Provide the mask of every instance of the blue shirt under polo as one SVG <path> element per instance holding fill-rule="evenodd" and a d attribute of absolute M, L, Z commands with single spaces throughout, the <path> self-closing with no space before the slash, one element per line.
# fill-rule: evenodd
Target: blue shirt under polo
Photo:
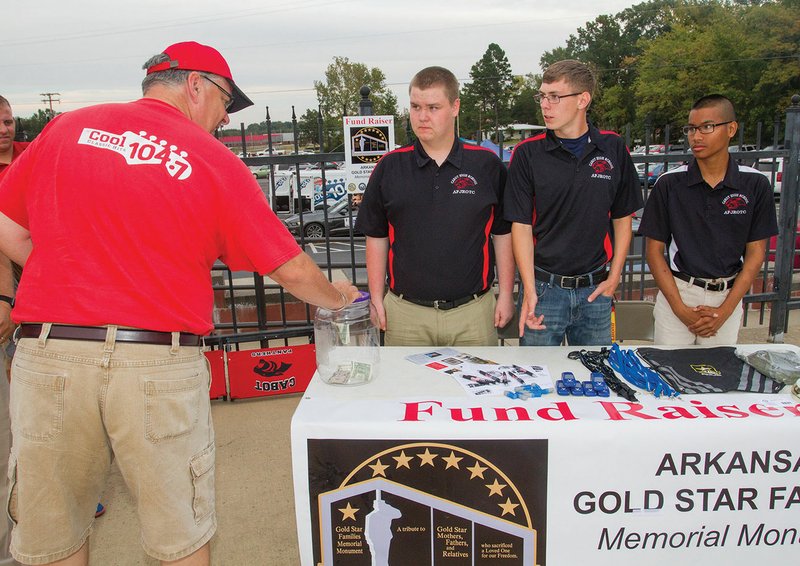
<path fill-rule="evenodd" d="M 567 150 L 551 130 L 517 144 L 512 155 L 505 199 L 505 218 L 512 222 L 532 225 L 533 232 L 535 265 L 543 270 L 560 275 L 578 275 L 593 272 L 611 260 L 613 253 L 613 239 L 612 220 L 630 215 L 643 205 L 638 175 L 623 140 L 614 132 L 601 132 L 590 124 L 588 140 L 580 158 Z"/>
<path fill-rule="evenodd" d="M 772 188 L 767 177 L 755 169 L 737 164 L 735 160 L 729 159 L 725 177 L 717 187 L 713 188 L 706 183 L 694 157 L 690 163 L 663 173 L 656 183 L 647 201 L 638 233 L 667 244 L 671 269 L 696 277 L 710 279 L 733 276 L 741 270 L 746 243 L 769 238 L 777 233 L 777 222 Z"/>
<path fill-rule="evenodd" d="M 377 164 L 370 178 L 356 222 L 357 229 L 368 236 L 389 239 L 387 279 L 393 292 L 424 300 L 453 300 L 488 289 L 495 279 L 494 254 L 490 234 L 508 234 L 511 225 L 503 219 L 502 208 L 506 169 L 498 157 L 491 151 L 456 140 L 450 153 L 441 166 L 428 156 L 419 142 L 388 153 Z"/>

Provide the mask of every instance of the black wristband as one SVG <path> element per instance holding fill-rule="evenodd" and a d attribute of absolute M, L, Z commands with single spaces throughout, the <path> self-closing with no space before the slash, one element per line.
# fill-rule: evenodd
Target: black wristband
<path fill-rule="evenodd" d="M 8 296 L 4 295 L 0 295 L 0 301 L 8 303 L 13 309 L 15 302 L 15 301 L 13 297 Z"/>

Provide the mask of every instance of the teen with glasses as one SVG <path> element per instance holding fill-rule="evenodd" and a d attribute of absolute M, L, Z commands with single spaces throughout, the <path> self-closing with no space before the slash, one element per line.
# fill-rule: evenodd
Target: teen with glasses
<path fill-rule="evenodd" d="M 512 155 L 505 199 L 505 217 L 512 222 L 512 243 L 522 285 L 520 302 L 520 345 L 559 345 L 566 339 L 570 345 L 598 345 L 611 343 L 610 325 L 612 298 L 618 285 L 631 238 L 632 213 L 642 206 L 638 176 L 623 140 L 612 132 L 599 131 L 586 117 L 595 87 L 595 78 L 588 66 L 577 61 L 566 60 L 552 64 L 545 70 L 540 91 L 534 98 L 540 105 L 547 132 L 517 144 Z"/>
<path fill-rule="evenodd" d="M 655 343 L 661 344 L 693 345 L 736 344 L 742 315 L 742 298 L 751 286 L 764 261 L 767 240 L 778 232 L 772 188 L 767 177 L 755 169 L 737 164 L 729 155 L 728 148 L 738 129 L 733 104 L 725 96 L 714 94 L 699 99 L 692 107 L 687 124 L 682 129 L 687 137 L 693 157 L 688 164 L 665 172 L 657 181 L 646 205 L 639 230 L 646 238 L 646 258 L 659 289 L 655 309 Z"/>

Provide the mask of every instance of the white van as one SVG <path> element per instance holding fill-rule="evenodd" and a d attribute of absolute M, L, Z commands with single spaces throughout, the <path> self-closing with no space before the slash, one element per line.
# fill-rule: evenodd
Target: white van
<path fill-rule="evenodd" d="M 758 170 L 766 174 L 770 179 L 773 184 L 773 191 L 776 196 L 781 193 L 782 182 L 782 178 L 784 167 L 784 157 L 777 157 L 775 158 L 765 158 L 759 159 L 755 165 Z"/>

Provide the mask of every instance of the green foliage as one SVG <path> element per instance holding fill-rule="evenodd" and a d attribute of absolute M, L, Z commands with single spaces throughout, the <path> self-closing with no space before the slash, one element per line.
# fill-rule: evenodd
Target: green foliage
<path fill-rule="evenodd" d="M 307 109 L 303 115 L 298 119 L 299 141 L 301 145 L 305 145 L 312 144 L 318 146 L 320 142 L 319 123 L 320 114 L 318 110 Z"/>
<path fill-rule="evenodd" d="M 464 134 L 469 135 L 478 130 L 496 129 L 500 125 L 506 124 L 511 117 L 511 99 L 514 91 L 511 68 L 505 53 L 497 44 L 491 43 L 479 61 L 474 64 L 470 71 L 470 77 L 472 81 L 461 89 L 460 129 Z"/>
<path fill-rule="evenodd" d="M 634 121 L 636 114 L 636 102 L 633 90 L 633 84 L 636 77 L 636 62 L 647 40 L 668 32 L 676 17 L 674 9 L 676 0 L 654 0 L 650 2 L 638 4 L 626 9 L 614 16 L 602 15 L 577 30 L 576 34 L 570 36 L 565 46 L 544 53 L 539 62 L 543 69 L 555 61 L 566 59 L 575 59 L 591 65 L 597 76 L 598 84 L 591 107 L 592 119 L 614 129 L 619 129 L 629 122 Z"/>
<path fill-rule="evenodd" d="M 537 124 L 540 116 L 540 105 L 536 103 L 533 97 L 538 91 L 539 84 L 541 83 L 541 76 L 530 73 L 523 76 L 520 75 L 514 76 L 513 87 L 514 93 L 512 97 L 511 110 L 512 121 L 516 123 Z"/>
<path fill-rule="evenodd" d="M 554 61 L 570 58 L 585 62 L 593 67 L 599 80 L 590 111 L 594 124 L 622 132 L 629 123 L 639 132 L 645 123 L 658 126 L 671 123 L 672 141 L 677 141 L 680 126 L 685 122 L 691 105 L 698 97 L 715 92 L 731 97 L 747 139 L 754 141 L 757 121 L 766 124 L 762 136 L 770 141 L 775 118 L 782 120 L 792 95 L 800 91 L 800 0 L 652 0 L 636 4 L 614 15 L 602 15 L 583 25 L 567 38 L 565 44 L 544 53 L 539 61 L 543 70 Z M 540 74 L 513 75 L 506 53 L 493 42 L 470 70 L 470 82 L 462 86 L 459 131 L 464 138 L 474 136 L 479 129 L 485 132 L 513 122 L 538 123 L 541 118 L 539 105 L 532 100 L 541 82 Z M 327 151 L 341 150 L 342 139 L 341 114 L 357 115 L 360 86 L 370 86 L 374 113 L 395 115 L 396 143 L 406 143 L 406 120 L 397 112 L 397 99 L 386 87 L 383 72 L 336 56 L 325 72 L 325 80 L 314 82 L 324 118 L 324 146 Z M 302 143 L 314 143 L 318 135 L 315 110 L 309 110 L 297 121 Z M 248 125 L 248 132 L 266 133 L 266 123 Z M 273 132 L 291 131 L 291 123 L 273 123 Z"/>
<path fill-rule="evenodd" d="M 650 118 L 655 123 L 683 124 L 694 100 L 706 94 L 717 93 L 727 96 L 734 102 L 740 124 L 745 130 L 746 137 L 753 138 L 758 120 L 771 124 L 776 113 L 783 113 L 792 94 L 800 89 L 800 63 L 796 49 L 800 42 L 800 20 L 797 8 L 777 3 L 758 5 L 735 5 L 711 2 L 683 5 L 684 18 L 669 31 L 647 43 L 638 62 L 638 76 L 635 82 L 635 94 L 638 101 L 637 116 L 639 120 Z"/>
<path fill-rule="evenodd" d="M 32 141 L 43 130 L 47 123 L 60 113 L 52 112 L 48 109 L 40 109 L 34 114 L 27 118 L 18 118 L 17 135 L 19 135 L 23 131 L 28 141 Z"/>
<path fill-rule="evenodd" d="M 706 94 L 721 93 L 732 99 L 747 136 L 753 140 L 756 122 L 762 121 L 769 125 L 785 112 L 792 94 L 800 91 L 800 0 L 751 1 L 741 0 L 650 0 L 630 7 L 613 16 L 602 15 L 580 28 L 561 46 L 545 53 L 539 62 L 543 68 L 555 61 L 568 58 L 582 61 L 592 66 L 598 76 L 598 88 L 591 107 L 592 121 L 604 127 L 621 130 L 629 123 L 640 129 L 644 124 L 671 124 L 677 126 L 684 123 L 694 100 Z"/>
<path fill-rule="evenodd" d="M 323 114 L 327 116 L 358 115 L 358 104 L 361 99 L 360 88 L 367 85 L 370 89 L 370 98 L 373 104 L 373 113 L 377 115 L 397 115 L 397 100 L 394 94 L 387 88 L 384 73 L 378 68 L 369 68 L 362 63 L 351 62 L 347 57 L 340 57 L 336 56 L 326 70 L 324 81 L 314 81 L 314 85 Z"/>
<path fill-rule="evenodd" d="M 326 135 L 326 151 L 341 151 L 343 134 L 341 117 L 345 115 L 358 115 L 359 102 L 361 99 L 360 90 L 362 86 L 368 86 L 371 90 L 369 97 L 373 105 L 373 114 L 398 116 L 397 98 L 387 86 L 384 73 L 378 68 L 369 68 L 362 63 L 352 62 L 346 57 L 335 56 L 332 63 L 326 68 L 324 81 L 314 81 L 314 85 L 324 118 Z"/>

